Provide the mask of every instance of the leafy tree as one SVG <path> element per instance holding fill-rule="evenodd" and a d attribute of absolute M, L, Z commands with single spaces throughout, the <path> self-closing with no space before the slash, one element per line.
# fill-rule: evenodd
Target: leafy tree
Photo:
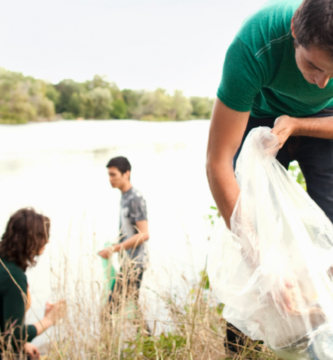
<path fill-rule="evenodd" d="M 124 100 L 122 99 L 117 99 L 113 101 L 112 106 L 113 108 L 110 113 L 111 117 L 115 119 L 123 119 L 127 118 L 127 106 Z"/>
<path fill-rule="evenodd" d="M 85 118 L 96 119 L 110 119 L 110 113 L 112 109 L 112 98 L 109 89 L 105 88 L 97 87 L 83 95 L 81 97 L 83 101 L 83 113 Z"/>
<path fill-rule="evenodd" d="M 67 108 L 68 112 L 71 114 L 73 118 L 82 117 L 83 115 L 83 103 L 80 94 L 76 92 L 75 92 L 71 94 Z"/>
<path fill-rule="evenodd" d="M 192 114 L 193 118 L 202 119 L 210 119 L 214 100 L 206 97 L 205 98 L 199 97 L 191 97 L 190 99 L 193 109 Z"/>
<path fill-rule="evenodd" d="M 134 113 L 135 118 L 145 120 L 167 120 L 171 109 L 171 97 L 167 94 L 166 90 L 160 88 L 152 92 L 147 92 L 143 94 Z"/>
<path fill-rule="evenodd" d="M 139 99 L 137 105 L 134 109 L 131 116 L 137 119 L 148 120 L 185 120 L 191 118 L 192 106 L 189 100 L 183 95 L 181 91 L 176 90 L 172 96 L 167 93 L 166 90 L 160 88 L 152 92 L 145 92 Z"/>
<path fill-rule="evenodd" d="M 46 97 L 54 103 L 54 105 L 57 105 L 59 101 L 60 97 L 60 94 L 52 84 L 47 84 L 46 89 L 46 94 L 45 92 Z"/>
<path fill-rule="evenodd" d="M 85 85 L 88 91 L 97 88 L 108 88 L 109 86 L 109 82 L 108 82 L 106 77 L 105 76 L 95 75 L 93 79 L 93 80 L 89 81 L 91 80 L 85 82 Z"/>
<path fill-rule="evenodd" d="M 69 104 L 70 102 L 71 96 L 75 93 L 79 94 L 81 91 L 83 86 L 80 84 L 70 79 L 66 79 L 55 85 L 55 89 L 59 92 L 60 96 L 58 101 L 56 105 L 56 109 L 57 113 L 70 112 L 70 108 Z"/>
<path fill-rule="evenodd" d="M 134 119 L 136 114 L 136 110 L 144 94 L 144 91 L 138 91 L 129 89 L 126 89 L 122 90 L 122 96 L 125 102 L 126 103 L 128 116 L 133 119 Z"/>
<path fill-rule="evenodd" d="M 175 120 L 187 120 L 191 118 L 192 108 L 193 110 L 190 100 L 185 97 L 181 91 L 177 90 L 176 90 L 171 100 L 171 108 L 169 114 L 169 118 Z"/>
<path fill-rule="evenodd" d="M 90 80 L 80 83 L 70 79 L 66 79 L 54 85 L 30 77 L 26 77 L 21 74 L 0 69 L 0 122 L 13 123 L 23 123 L 28 121 L 50 119 L 54 116 L 55 110 L 67 119 L 74 119 L 80 117 L 94 119 L 108 119 L 112 118 L 121 119 L 129 118 L 141 120 L 174 120 L 201 119 L 210 118 L 213 100 L 208 98 L 194 97 L 186 98 L 181 91 L 176 90 L 171 96 L 166 90 L 159 88 L 154 91 L 135 90 L 125 89 L 121 91 L 115 83 L 109 82 L 105 76 L 96 75 Z"/>
<path fill-rule="evenodd" d="M 43 81 L 35 79 L 31 77 L 24 77 L 21 73 L 11 72 L 4 69 L 0 69 L 0 123 L 24 123 L 29 121 L 48 120 L 52 118 L 55 113 L 54 108 L 54 104 L 46 95 L 48 85 Z"/>

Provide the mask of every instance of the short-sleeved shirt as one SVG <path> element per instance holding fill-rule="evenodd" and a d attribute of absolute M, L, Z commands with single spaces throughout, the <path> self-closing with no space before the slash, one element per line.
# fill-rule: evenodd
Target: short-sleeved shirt
<path fill-rule="evenodd" d="M 140 221 L 147 220 L 147 209 L 146 202 L 142 195 L 139 191 L 132 187 L 131 189 L 126 192 L 122 193 L 120 205 L 120 237 L 121 235 L 120 243 L 128 239 L 134 235 L 138 233 L 138 232 L 135 226 L 136 222 Z M 147 259 L 147 253 L 146 244 L 144 243 L 139 245 L 135 248 L 126 250 L 129 257 L 131 259 L 134 261 L 136 266 L 142 268 L 146 267 Z"/>
<path fill-rule="evenodd" d="M 333 79 L 330 80 L 325 88 L 321 89 L 315 84 L 311 84 L 305 80 L 296 63 L 295 56 L 294 40 L 291 33 L 291 20 L 297 8 L 301 5 L 301 0 L 280 0 L 275 2 L 270 1 L 256 13 L 247 19 L 228 49 L 224 63 L 222 78 L 217 94 L 218 98 L 231 109 L 242 112 L 251 111 L 251 115 L 258 118 L 275 117 L 286 115 L 296 117 L 309 116 L 333 105 Z"/>

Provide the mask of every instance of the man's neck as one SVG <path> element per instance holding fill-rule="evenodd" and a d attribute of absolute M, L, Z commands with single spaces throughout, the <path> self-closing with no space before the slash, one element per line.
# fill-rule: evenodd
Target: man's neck
<path fill-rule="evenodd" d="M 121 193 L 125 193 L 126 192 L 132 188 L 132 185 L 129 181 L 126 185 L 125 183 L 121 188 L 119 188 L 121 192 Z"/>

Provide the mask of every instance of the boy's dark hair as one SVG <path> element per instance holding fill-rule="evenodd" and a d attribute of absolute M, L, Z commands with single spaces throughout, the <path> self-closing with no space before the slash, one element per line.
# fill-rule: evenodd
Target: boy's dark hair
<path fill-rule="evenodd" d="M 0 258 L 5 258 L 16 263 L 23 271 L 26 271 L 27 267 L 35 265 L 35 258 L 48 241 L 49 236 L 50 222 L 49 218 L 35 212 L 35 210 L 31 208 L 25 208 L 19 210 L 11 216 L 7 224 L 5 232 L 0 243 Z"/>
<path fill-rule="evenodd" d="M 126 173 L 127 171 L 131 171 L 131 165 L 127 158 L 122 156 L 120 156 L 111 159 L 106 166 L 108 168 L 112 167 L 116 167 L 122 174 Z"/>
<path fill-rule="evenodd" d="M 296 11 L 293 18 L 294 20 L 294 30 L 296 35 L 295 44 L 296 46 L 301 45 L 308 50 L 311 46 L 316 46 L 321 49 L 329 52 L 333 57 L 333 0 L 304 0 L 300 6 Z"/>

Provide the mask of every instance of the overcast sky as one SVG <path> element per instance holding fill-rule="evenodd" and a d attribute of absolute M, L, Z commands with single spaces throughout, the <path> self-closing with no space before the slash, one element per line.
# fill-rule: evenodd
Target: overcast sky
<path fill-rule="evenodd" d="M 56 83 L 66 78 L 82 81 L 92 78 L 94 74 L 106 75 L 110 81 L 115 81 L 120 88 L 143 89 L 151 90 L 161 87 L 171 92 L 175 89 L 183 90 L 186 95 L 194 95 L 214 97 L 220 79 L 224 56 L 228 46 L 245 17 L 252 13 L 266 1 L 264 0 L 69 0 L 0 0 L 0 67 L 19 72 Z"/>

